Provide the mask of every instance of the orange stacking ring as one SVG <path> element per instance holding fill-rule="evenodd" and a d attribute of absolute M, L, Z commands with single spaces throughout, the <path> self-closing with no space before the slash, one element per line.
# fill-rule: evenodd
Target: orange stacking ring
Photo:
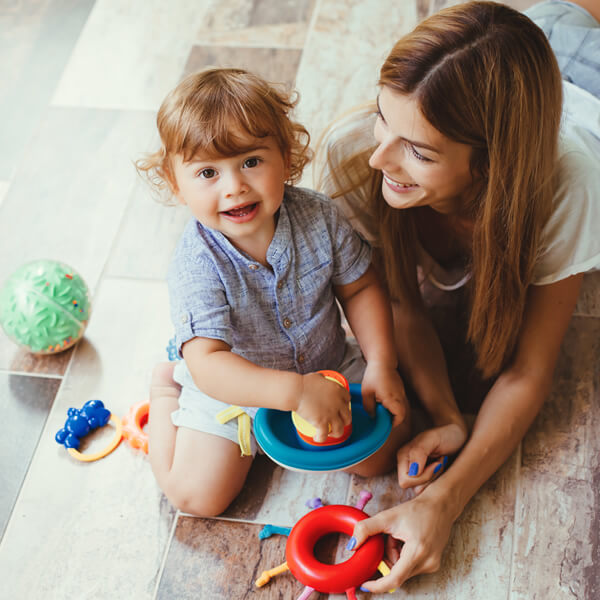
<path fill-rule="evenodd" d="M 123 437 L 125 437 L 132 448 L 137 449 L 141 449 L 144 453 L 148 454 L 148 435 L 143 431 L 143 427 L 147 424 L 149 413 L 149 401 L 142 401 L 133 405 L 127 414 L 122 418 L 123 428 Z"/>

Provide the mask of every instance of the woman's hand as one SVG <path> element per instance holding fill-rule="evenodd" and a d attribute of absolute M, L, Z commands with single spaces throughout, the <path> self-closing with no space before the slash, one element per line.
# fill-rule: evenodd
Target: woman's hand
<path fill-rule="evenodd" d="M 357 523 L 354 529 L 353 536 L 348 545 L 349 549 L 357 549 L 368 537 L 380 533 L 388 534 L 386 541 L 386 557 L 392 566 L 390 574 L 379 579 L 365 582 L 362 587 L 374 593 L 380 593 L 402 586 L 408 578 L 418 574 L 435 572 L 440 568 L 442 554 L 448 540 L 454 520 L 449 502 L 430 488 L 419 496 Z"/>
<path fill-rule="evenodd" d="M 396 426 L 403 422 L 408 411 L 408 405 L 404 385 L 395 365 L 370 361 L 367 365 L 361 385 L 361 391 L 364 409 L 373 416 L 375 409 L 375 402 L 381 403 L 393 416 L 392 427 Z"/>
<path fill-rule="evenodd" d="M 414 487 L 416 493 L 421 493 L 426 484 L 442 473 L 448 462 L 448 455 L 455 453 L 462 447 L 467 438 L 467 428 L 453 423 L 424 431 L 399 449 L 397 453 L 397 470 L 399 486 L 404 489 Z"/>

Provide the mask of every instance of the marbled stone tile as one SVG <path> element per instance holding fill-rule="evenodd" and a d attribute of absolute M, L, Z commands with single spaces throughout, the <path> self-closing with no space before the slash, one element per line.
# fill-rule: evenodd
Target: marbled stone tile
<path fill-rule="evenodd" d="M 344 503 L 350 483 L 350 475 L 342 472 L 321 473 L 315 472 L 306 473 L 288 470 L 277 465 L 265 456 L 258 456 L 250 471 L 244 490 L 223 516 L 238 520 L 272 524 L 290 527 L 307 512 L 306 502 L 311 498 L 320 497 L 327 504 Z"/>
<path fill-rule="evenodd" d="M 4 2 L 0 8 L 0 80 L 3 84 L 0 88 L 0 179 L 9 179 L 14 172 L 32 135 L 44 113 L 76 41 L 93 5 L 95 0 L 25 0 L 18 2 Z"/>
<path fill-rule="evenodd" d="M 304 42 L 315 3 L 315 0 L 290 0 L 274 2 L 270 0 L 228 0 L 219 4 L 219 10 L 211 11 L 198 33 L 197 42 L 204 44 L 271 47 L 294 47 L 301 48 Z"/>
<path fill-rule="evenodd" d="M 256 26 L 233 30 L 211 30 L 200 32 L 197 42 L 204 45 L 227 46 L 233 47 L 288 48 L 302 49 L 308 32 L 308 23 L 290 23 Z"/>
<path fill-rule="evenodd" d="M 141 151 L 147 149 L 153 132 L 152 115 L 148 113 L 128 113 L 82 109 L 54 109 L 50 110 L 32 142 L 0 208 L 0 236 L 4 247 L 19 250 L 0 253 L 0 282 L 24 262 L 40 258 L 56 259 L 71 265 L 83 276 L 93 295 L 137 179 L 132 161 Z M 95 305 L 93 301 L 92 322 Z"/>
<path fill-rule="evenodd" d="M 72 364 L 51 410 L 0 548 L 0 576 L 5 597 L 30 599 L 107 598 L 124 595 L 137 600 L 150 600 L 153 596 L 175 517 L 175 512 L 158 488 L 145 455 L 133 450 L 124 442 L 104 459 L 89 463 L 78 462 L 54 441 L 54 433 L 64 425 L 68 407 L 81 407 L 86 400 L 99 397 L 115 415 L 122 417 L 134 403 L 147 398 L 150 369 L 156 360 L 165 358 L 164 348 L 171 329 L 167 314 L 168 299 L 164 284 L 105 279 L 101 285 L 94 314 L 85 339 L 76 347 Z M 104 445 L 112 436 L 112 425 L 99 431 L 94 443 Z"/>
<path fill-rule="evenodd" d="M 314 142 L 333 119 L 353 107 L 375 97 L 379 69 L 391 47 L 402 35 L 412 29 L 417 22 L 416 3 L 391 0 L 382 0 L 378 2 L 364 2 L 360 0 L 324 0 L 315 7 L 317 12 L 307 38 L 295 85 L 302 96 L 297 111 L 297 118 L 308 128 Z M 307 168 L 302 180 L 303 185 L 311 186 L 311 169 Z"/>
<path fill-rule="evenodd" d="M 471 501 L 455 524 L 443 556 L 441 569 L 437 573 L 417 576 L 411 579 L 391 597 L 430 600 L 441 598 L 500 600 L 506 598 L 510 579 L 510 562 L 516 488 L 518 473 L 518 452 L 515 452 L 505 464 L 480 490 Z M 411 500 L 413 495 L 411 490 L 402 491 L 398 486 L 394 474 L 380 478 L 365 479 L 354 477 L 348 504 L 354 504 L 362 488 L 373 492 L 373 498 L 364 510 L 371 515 Z M 338 563 L 347 555 L 342 547 L 337 556 Z M 390 597 L 388 593 L 374 597 L 381 598 Z"/>
<path fill-rule="evenodd" d="M 241 600 L 250 598 L 264 600 L 296 598 L 304 588 L 288 571 L 275 577 L 266 585 L 259 589 L 255 587 L 255 581 L 263 571 L 272 569 L 285 561 L 286 536 L 274 536 L 261 541 L 258 536 L 262 525 L 185 517 L 179 518 L 156 597 L 157 600 L 177 599 L 182 600 L 208 599 L 213 600 Z"/>
<path fill-rule="evenodd" d="M 302 53 L 300 49 L 286 48 L 271 48 L 212 46 L 193 46 L 185 68 L 185 74 L 211 66 L 226 67 L 239 67 L 255 72 L 270 82 L 287 84 L 288 88 L 293 88 Z"/>
<path fill-rule="evenodd" d="M 57 378 L 30 377 L 12 374 L 0 373 L 0 411 L 3 417 L 3 433 L 0 437 L 0 538 L 3 533 L 35 450 L 42 430 L 60 384 L 61 380 Z"/>
<path fill-rule="evenodd" d="M 556 369 L 552 392 L 523 442 L 523 464 L 529 468 L 544 472 L 559 473 L 564 476 L 579 479 L 580 471 L 597 467 L 600 448 L 597 432 L 600 419 L 600 318 L 572 317 L 570 326 L 564 339 Z"/>
<path fill-rule="evenodd" d="M 528 599 L 533 588 L 540 597 L 567 598 L 596 598 L 600 592 L 599 544 L 600 495 L 598 484 L 600 480 L 600 443 L 597 438 L 600 424 L 600 318 L 574 317 L 565 339 L 556 371 L 553 391 L 523 443 L 523 466 L 519 488 L 511 598 Z"/>
<path fill-rule="evenodd" d="M 578 301 L 574 311 L 575 315 L 586 316 L 600 317 L 600 271 L 585 273 Z"/>

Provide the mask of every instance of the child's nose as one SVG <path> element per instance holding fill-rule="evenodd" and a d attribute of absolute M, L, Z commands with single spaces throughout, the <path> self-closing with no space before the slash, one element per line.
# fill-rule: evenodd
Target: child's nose
<path fill-rule="evenodd" d="M 232 173 L 226 178 L 225 185 L 225 193 L 226 197 L 233 197 L 244 193 L 249 190 L 249 186 L 245 181 L 242 175 L 238 173 Z"/>

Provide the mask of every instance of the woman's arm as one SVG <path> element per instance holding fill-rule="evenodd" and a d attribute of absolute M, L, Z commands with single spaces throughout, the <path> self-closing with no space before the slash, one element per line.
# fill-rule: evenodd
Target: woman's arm
<path fill-rule="evenodd" d="M 404 542 L 399 558 L 387 577 L 365 584 L 372 592 L 380 592 L 403 584 L 408 578 L 420 573 L 437 571 L 453 523 L 479 488 L 508 458 L 531 425 L 551 387 L 553 374 L 560 347 L 576 303 L 583 275 L 577 275 L 551 285 L 530 287 L 521 333 L 514 359 L 508 369 L 502 373 L 488 394 L 479 413 L 470 438 L 450 469 L 414 499 L 359 523 L 355 529 L 354 536 L 360 544 L 369 535 L 383 531 Z"/>

